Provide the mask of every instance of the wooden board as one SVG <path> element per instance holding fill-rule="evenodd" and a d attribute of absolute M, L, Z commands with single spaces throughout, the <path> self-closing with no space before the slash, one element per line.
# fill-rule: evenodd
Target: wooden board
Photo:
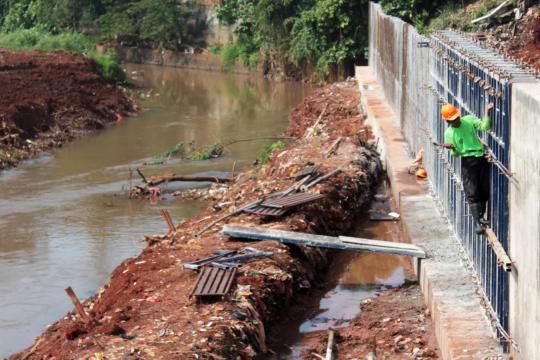
<path fill-rule="evenodd" d="M 235 268 L 221 268 L 209 266 L 203 266 L 195 284 L 191 292 L 190 297 L 193 296 L 201 297 L 206 296 L 222 296 L 227 294 L 233 282 L 237 269 Z"/>
<path fill-rule="evenodd" d="M 281 242 L 307 246 L 336 249 L 370 252 L 384 253 L 422 258 L 426 258 L 425 250 L 413 244 L 398 243 L 367 239 L 344 237 L 336 237 L 278 230 L 253 227 L 236 226 L 232 224 L 223 226 L 222 233 L 232 237 L 257 240 L 273 240 Z"/>

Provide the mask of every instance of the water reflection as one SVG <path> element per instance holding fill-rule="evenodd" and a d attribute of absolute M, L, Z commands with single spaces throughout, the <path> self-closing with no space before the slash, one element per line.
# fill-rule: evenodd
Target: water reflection
<path fill-rule="evenodd" d="M 139 240 L 142 235 L 165 232 L 165 226 L 159 214 L 159 208 L 167 209 L 176 223 L 201 211 L 203 204 L 186 201 L 159 202 L 155 207 L 145 201 L 129 200 L 125 196 L 133 171 L 147 159 L 180 142 L 196 141 L 200 146 L 235 139 L 279 134 L 286 129 L 288 113 L 310 90 L 306 87 L 296 83 L 274 84 L 252 76 L 238 76 L 147 66 L 129 66 L 129 73 L 135 71 L 141 94 L 150 94 L 142 104 L 150 110 L 98 135 L 80 140 L 40 158 L 26 163 L 18 169 L 0 173 L 0 357 L 22 349 L 51 322 L 72 308 L 63 289 L 69 285 L 83 298 L 90 296 L 106 281 L 111 270 L 127 257 L 137 254 L 143 245 Z M 232 144 L 223 157 L 209 161 L 174 161 L 162 166 L 142 167 L 146 174 L 193 174 L 214 171 L 230 171 L 235 160 L 237 170 L 251 162 L 268 140 Z"/>

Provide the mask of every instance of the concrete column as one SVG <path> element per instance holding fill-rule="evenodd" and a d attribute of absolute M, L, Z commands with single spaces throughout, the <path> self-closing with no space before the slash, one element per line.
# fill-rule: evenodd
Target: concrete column
<path fill-rule="evenodd" d="M 512 101 L 510 163 L 510 170 L 515 173 L 517 184 L 512 184 L 510 188 L 510 247 L 509 251 L 511 259 L 515 262 L 515 268 L 510 277 L 510 312 L 509 316 L 510 334 L 518 344 L 519 350 L 514 352 L 515 359 L 520 360 L 540 359 L 540 126 L 540 84 L 536 83 L 513 84 Z"/>

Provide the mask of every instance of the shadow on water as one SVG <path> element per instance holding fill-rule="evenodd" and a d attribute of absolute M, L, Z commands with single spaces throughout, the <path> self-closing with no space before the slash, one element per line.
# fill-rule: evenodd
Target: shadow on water
<path fill-rule="evenodd" d="M 199 202 L 179 200 L 159 202 L 155 206 L 144 200 L 128 200 L 124 193 L 130 186 L 129 173 L 148 159 L 181 142 L 188 143 L 194 140 L 201 147 L 236 139 L 276 135 L 286 131 L 289 113 L 311 90 L 302 83 L 273 83 L 257 77 L 229 75 L 162 67 L 129 65 L 127 70 L 137 84 L 135 91 L 143 95 L 143 106 L 149 110 L 97 135 L 79 140 L 14 169 L 0 174 L 0 330 L 0 358 L 26 347 L 50 323 L 66 313 L 72 306 L 63 289 L 71 285 L 79 297 L 86 298 L 95 293 L 107 280 L 110 272 L 125 258 L 139 253 L 144 244 L 139 240 L 141 236 L 165 232 L 166 227 L 159 214 L 159 208 L 167 209 L 175 222 L 194 216 L 207 205 Z M 168 174 L 189 175 L 213 172 L 229 172 L 235 161 L 237 171 L 250 164 L 269 141 L 254 141 L 234 144 L 227 147 L 225 156 L 207 161 L 172 161 L 164 165 L 142 167 L 146 175 Z M 133 185 L 140 180 L 133 178 Z"/>
<path fill-rule="evenodd" d="M 325 282 L 320 284 L 307 299 L 302 299 L 298 305 L 293 307 L 292 314 L 285 320 L 276 325 L 276 329 L 269 334 L 270 347 L 278 354 L 268 359 L 301 359 L 300 353 L 305 348 L 311 333 L 332 328 L 346 327 L 361 311 L 362 300 L 375 297 L 381 291 L 389 288 L 401 286 L 405 282 L 406 271 L 410 266 L 410 261 L 404 257 L 386 254 L 343 252 L 335 252 L 331 268 L 325 276 Z M 400 233 L 399 222 L 389 221 L 369 221 L 369 214 L 363 214 L 350 236 L 389 241 L 400 241 Z M 381 201 L 374 200 L 370 208 L 375 211 L 390 211 L 392 201 L 383 183 L 379 190 Z"/>

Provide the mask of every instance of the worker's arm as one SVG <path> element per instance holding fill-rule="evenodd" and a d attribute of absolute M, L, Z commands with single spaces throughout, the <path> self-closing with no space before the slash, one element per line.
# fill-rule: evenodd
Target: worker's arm
<path fill-rule="evenodd" d="M 483 120 L 480 120 L 476 118 L 473 121 L 473 126 L 477 129 L 483 131 L 487 131 L 491 129 L 492 115 L 494 104 L 490 102 L 487 106 L 486 110 L 486 114 Z"/>
<path fill-rule="evenodd" d="M 458 157 L 461 155 L 460 154 L 456 149 L 455 145 L 453 144 L 451 136 L 450 137 L 448 133 L 445 133 L 444 138 L 445 136 L 445 143 L 443 144 L 438 144 L 434 143 L 435 145 L 440 146 L 444 148 L 449 149 L 452 156 Z"/>

